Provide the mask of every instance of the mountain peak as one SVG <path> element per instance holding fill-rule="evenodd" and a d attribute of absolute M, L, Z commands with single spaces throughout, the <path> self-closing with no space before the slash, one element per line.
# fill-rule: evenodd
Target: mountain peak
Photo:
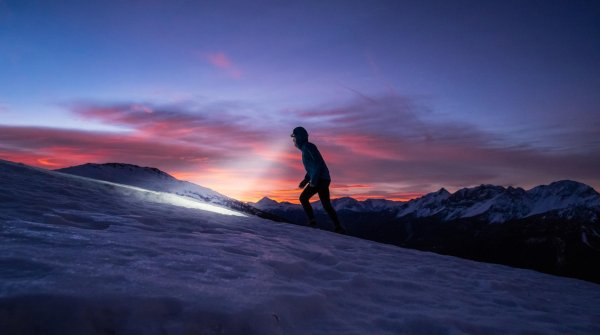
<path fill-rule="evenodd" d="M 442 187 L 438 191 L 433 193 L 435 195 L 440 196 L 444 196 L 448 195 L 449 197 L 450 193 L 450 192 L 446 190 L 446 189 Z"/>
<path fill-rule="evenodd" d="M 553 182 L 548 185 L 541 185 L 534 188 L 529 191 L 532 195 L 537 196 L 545 196 L 550 194 L 560 196 L 571 196 L 575 195 L 583 197 L 592 196 L 598 196 L 599 194 L 591 187 L 585 184 L 576 181 L 570 180 L 562 180 L 560 181 Z"/>
<path fill-rule="evenodd" d="M 270 197 L 265 196 L 256 203 L 257 205 L 264 206 L 275 205 L 279 204 L 278 202 L 274 200 L 269 198 Z"/>
<path fill-rule="evenodd" d="M 69 167 L 55 170 L 58 172 L 111 182 L 141 187 L 157 191 L 162 191 L 174 185 L 182 185 L 188 182 L 181 181 L 170 175 L 154 167 L 141 167 L 137 165 L 124 163 L 108 163 L 102 164 L 88 163 L 86 164 Z"/>
<path fill-rule="evenodd" d="M 482 200 L 491 198 L 506 190 L 501 186 L 497 186 L 489 184 L 481 184 L 480 186 L 467 188 L 463 188 L 455 192 L 451 197 L 453 199 L 464 199 L 466 198 L 476 200 Z"/>
<path fill-rule="evenodd" d="M 570 180 L 560 180 L 562 181 L 557 181 L 550 184 L 549 187 L 555 189 L 559 190 L 572 191 L 577 191 L 584 192 L 595 191 L 593 188 L 585 184 L 576 181 Z"/>

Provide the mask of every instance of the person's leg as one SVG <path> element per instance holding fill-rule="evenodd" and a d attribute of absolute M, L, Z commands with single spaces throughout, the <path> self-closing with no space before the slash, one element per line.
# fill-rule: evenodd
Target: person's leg
<path fill-rule="evenodd" d="M 314 226 L 316 225 L 313 209 L 310 203 L 310 198 L 318 192 L 318 189 L 309 185 L 305 187 L 299 198 L 300 201 L 308 218 L 309 222 L 309 225 Z"/>
<path fill-rule="evenodd" d="M 344 231 L 340 223 L 336 212 L 331 203 L 330 196 L 329 186 L 331 182 L 330 180 L 324 181 L 326 180 L 320 180 L 318 187 L 318 193 L 323 207 L 333 222 L 335 226 L 336 231 L 340 232 Z"/>

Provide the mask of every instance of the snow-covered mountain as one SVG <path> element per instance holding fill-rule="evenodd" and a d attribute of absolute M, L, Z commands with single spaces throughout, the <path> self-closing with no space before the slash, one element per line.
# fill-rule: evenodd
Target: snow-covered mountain
<path fill-rule="evenodd" d="M 348 197 L 344 197 L 333 200 L 332 204 L 336 210 L 346 210 L 357 211 L 370 212 L 379 211 L 379 212 L 392 210 L 401 202 L 384 199 L 369 199 L 362 201 L 358 201 L 352 198 Z M 323 208 L 319 200 L 316 204 L 316 208 Z"/>
<path fill-rule="evenodd" d="M 34 168 L 0 160 L 0 329 L 3 334 L 349 334 L 600 334 L 600 291 L 597 284 L 530 271 L 395 247 L 299 226 L 274 222 L 249 215 L 240 215 L 216 205 L 187 197 Z"/>
<path fill-rule="evenodd" d="M 135 186 L 150 190 L 171 193 L 230 208 L 239 211 L 277 221 L 281 221 L 282 219 L 259 210 L 248 204 L 226 196 L 208 188 L 189 182 L 179 180 L 168 174 L 156 168 L 150 167 L 141 167 L 133 164 L 115 163 L 98 164 L 88 163 L 82 165 L 59 169 L 54 171 L 116 183 Z"/>
<path fill-rule="evenodd" d="M 587 185 L 573 181 L 566 180 L 546 185 L 538 186 L 528 191 L 526 201 L 529 201 L 529 210 L 528 216 L 547 212 L 558 209 L 577 208 L 600 208 L 600 196 L 595 190 Z"/>
<path fill-rule="evenodd" d="M 435 204 L 426 211 L 422 210 L 423 206 L 416 205 L 423 200 L 431 197 L 431 194 L 412 201 L 401 207 L 398 212 L 398 217 L 409 215 L 420 218 L 435 215 L 446 221 L 464 218 L 479 217 L 485 219 L 491 223 L 502 223 L 510 220 L 521 219 L 544 213 L 572 208 L 600 210 L 600 195 L 592 188 L 584 184 L 573 181 L 566 180 L 556 182 L 546 185 L 536 187 L 528 191 L 518 188 L 487 185 L 471 188 L 463 188 L 452 194 L 448 194 L 445 198 Z"/>
<path fill-rule="evenodd" d="M 90 163 L 54 170 L 56 171 L 111 182 L 141 187 L 147 189 L 166 192 L 181 193 L 192 196 L 210 202 L 219 202 L 231 199 L 210 189 L 185 181 L 181 181 L 166 173 L 156 168 L 150 167 L 141 167 L 133 164 L 117 163 L 96 164 Z"/>
<path fill-rule="evenodd" d="M 350 197 L 343 197 L 332 200 L 332 206 L 337 210 L 347 210 L 359 212 L 375 212 L 395 210 L 402 202 L 383 199 L 368 199 L 363 201 L 359 201 Z M 250 203 L 256 208 L 267 211 L 279 210 L 284 211 L 302 210 L 301 205 L 288 202 L 278 202 L 267 197 L 264 197 L 256 203 Z M 312 204 L 315 209 L 322 210 L 322 206 L 320 201 L 316 201 Z M 318 195 L 314 197 L 318 199 Z"/>
<path fill-rule="evenodd" d="M 600 210 L 600 195 L 592 188 L 584 184 L 573 181 L 566 180 L 536 187 L 528 191 L 518 188 L 489 185 L 461 189 L 452 194 L 443 188 L 437 191 L 407 202 L 397 202 L 386 200 L 370 200 L 360 201 L 350 198 L 334 199 L 332 202 L 337 211 L 344 210 L 356 212 L 370 212 L 395 211 L 398 218 L 421 218 L 434 217 L 439 220 L 446 221 L 476 217 L 491 223 L 501 223 L 513 220 L 522 219 L 539 214 L 557 211 L 569 215 L 578 210 Z M 291 211 L 298 210 L 300 206 L 289 203 L 279 203 L 269 199 L 263 200 L 255 207 L 268 211 Z M 322 209 L 318 200 L 315 204 L 315 209 Z"/>
<path fill-rule="evenodd" d="M 443 188 L 436 192 L 430 193 L 417 199 L 412 200 L 406 203 L 400 205 L 397 210 L 398 214 L 396 215 L 399 217 L 410 215 L 413 215 L 417 217 L 425 217 L 434 215 L 441 211 L 443 207 L 442 203 L 447 200 L 450 195 L 448 191 Z"/>
<path fill-rule="evenodd" d="M 256 203 L 250 203 L 255 207 L 262 210 L 280 210 L 284 211 L 301 209 L 301 205 L 288 202 L 278 202 L 274 200 L 267 197 L 264 197 Z"/>

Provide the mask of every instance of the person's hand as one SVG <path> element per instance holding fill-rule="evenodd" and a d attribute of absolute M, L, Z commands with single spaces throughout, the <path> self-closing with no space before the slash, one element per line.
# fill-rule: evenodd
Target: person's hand
<path fill-rule="evenodd" d="M 300 182 L 299 187 L 300 188 L 304 188 L 308 183 L 308 181 L 306 180 L 304 180 Z"/>

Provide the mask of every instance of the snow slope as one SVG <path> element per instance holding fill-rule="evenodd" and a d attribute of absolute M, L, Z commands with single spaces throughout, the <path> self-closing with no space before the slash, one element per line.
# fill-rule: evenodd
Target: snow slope
<path fill-rule="evenodd" d="M 88 163 L 86 164 L 55 170 L 59 172 L 105 181 L 138 187 L 163 193 L 171 193 L 175 195 L 185 197 L 180 199 L 195 201 L 198 200 L 203 203 L 208 203 L 231 209 L 235 211 L 258 216 L 269 219 L 279 221 L 283 220 L 235 199 L 228 197 L 210 189 L 190 182 L 179 180 L 168 174 L 156 168 L 148 167 L 141 167 L 136 165 L 121 163 L 114 163 L 98 164 Z"/>
<path fill-rule="evenodd" d="M 118 163 L 96 164 L 89 163 L 56 170 L 57 171 L 86 177 L 101 180 L 123 184 L 137 186 L 146 189 L 173 193 L 177 193 L 190 196 L 194 194 L 200 199 L 211 202 L 217 202 L 225 200 L 234 200 L 212 190 L 186 181 L 181 181 L 158 169 L 149 167 L 142 167 L 130 164 Z"/>
<path fill-rule="evenodd" d="M 475 262 L 385 245 L 288 224 L 276 223 L 255 217 L 220 214 L 215 208 L 185 208 L 159 193 L 33 168 L 0 160 L 0 330 L 5 334 L 413 334 L 600 334 L 600 286 L 588 282 L 551 276 L 531 271 Z"/>

